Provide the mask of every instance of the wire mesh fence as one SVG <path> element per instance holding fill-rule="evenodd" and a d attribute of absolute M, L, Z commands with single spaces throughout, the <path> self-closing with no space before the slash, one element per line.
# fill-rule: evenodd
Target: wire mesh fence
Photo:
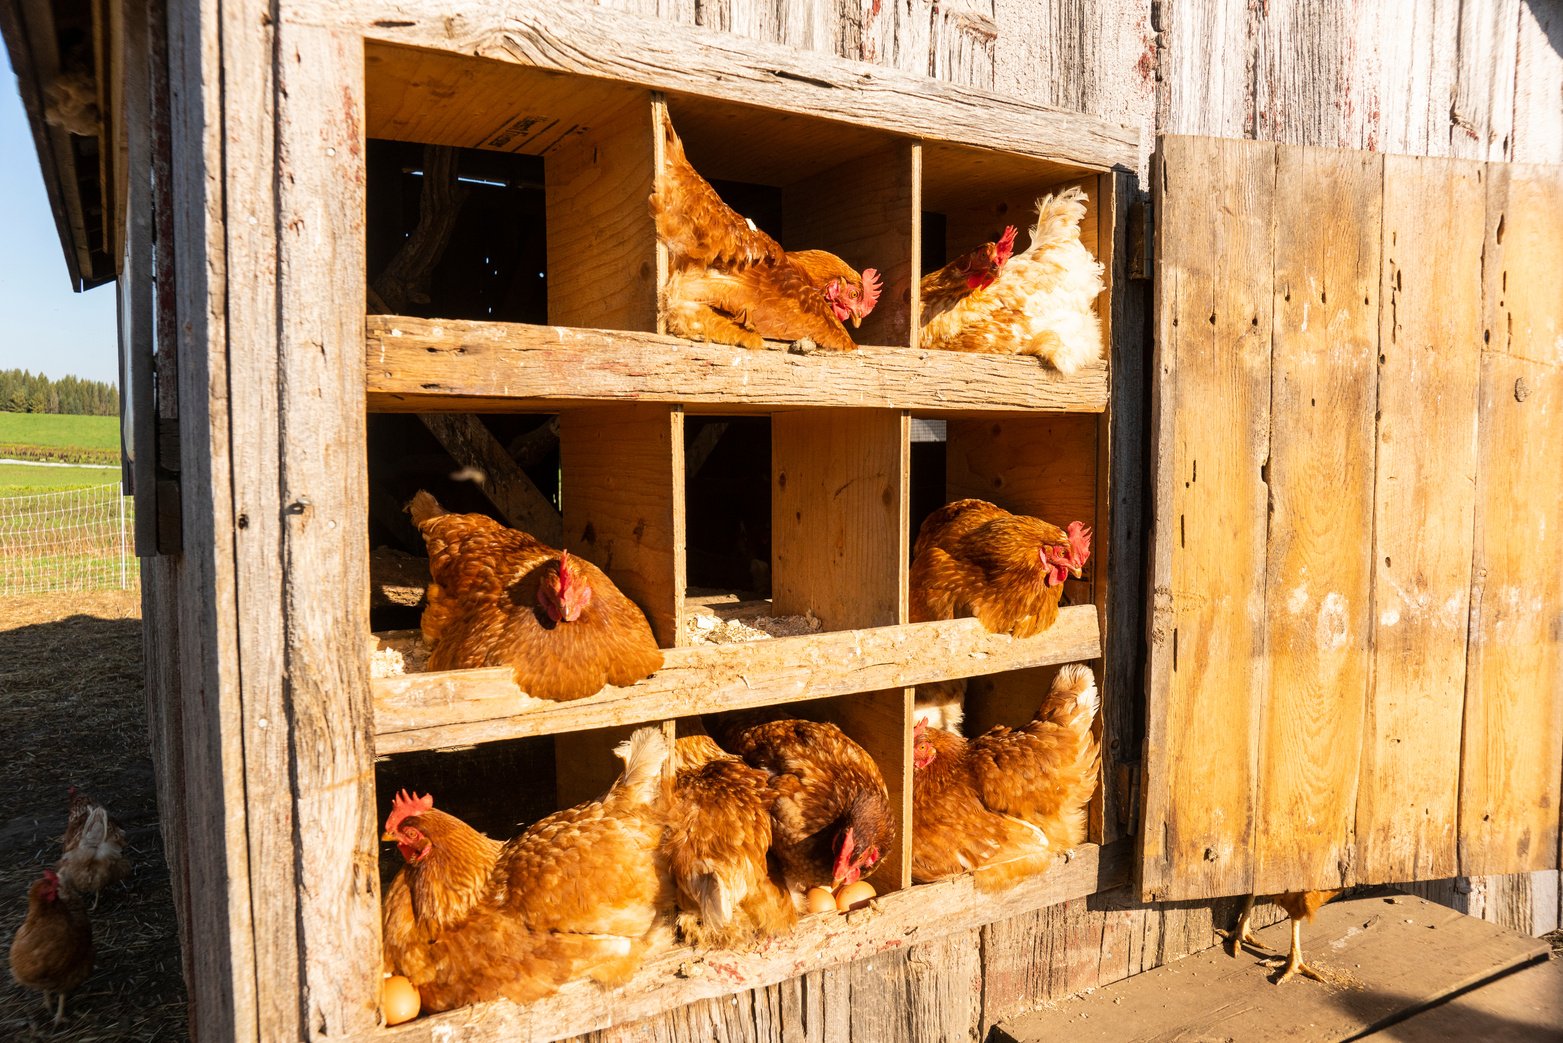
<path fill-rule="evenodd" d="M 15 496 L 0 496 L 0 596 L 114 588 L 127 589 L 139 583 L 138 563 L 134 555 L 132 499 L 122 496 L 119 483 L 95 487 Z"/>

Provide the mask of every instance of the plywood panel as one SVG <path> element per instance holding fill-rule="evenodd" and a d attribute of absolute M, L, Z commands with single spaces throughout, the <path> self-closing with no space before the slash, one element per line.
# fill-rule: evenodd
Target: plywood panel
<path fill-rule="evenodd" d="M 1471 630 L 1468 652 L 1460 794 L 1460 872 L 1467 874 L 1553 868 L 1557 863 L 1560 770 L 1563 759 L 1563 527 L 1559 506 L 1563 498 L 1563 318 L 1563 225 L 1556 203 L 1563 195 L 1563 170 L 1488 167 L 1479 435 Z"/>
<path fill-rule="evenodd" d="M 657 331 L 657 241 L 647 202 L 651 194 L 654 168 L 652 100 L 649 92 L 634 95 L 609 114 L 600 115 L 589 133 L 569 137 L 545 158 L 546 232 L 549 270 L 548 291 L 548 320 L 556 325 L 619 329 L 653 333 Z"/>
<path fill-rule="evenodd" d="M 1481 260 L 1485 198 L 1480 164 L 1389 156 L 1385 159 L 1374 552 L 1373 690 L 1368 709 L 1357 813 L 1362 877 L 1376 882 L 1450 876 L 1455 872 L 1455 836 L 1475 497 L 1477 372 L 1481 332 Z"/>
<path fill-rule="evenodd" d="M 607 404 L 565 413 L 560 418 L 563 548 L 580 554 L 603 570 L 646 614 L 660 647 L 671 647 L 676 643 L 683 598 L 684 554 L 683 412 L 676 406 L 650 404 Z"/>
<path fill-rule="evenodd" d="M 1265 892 L 1343 884 L 1354 860 L 1357 773 L 1369 679 L 1373 509 L 1373 452 L 1380 255 L 1381 158 L 1368 153 L 1299 148 L 1279 150 L 1277 183 L 1289 188 L 1277 203 L 1270 445 L 1266 641 L 1271 676 L 1262 704 L 1263 725 L 1257 798 L 1256 889 Z"/>
<path fill-rule="evenodd" d="M 789 186 L 783 193 L 786 221 L 784 246 L 788 249 L 824 249 L 837 254 L 857 269 L 878 268 L 883 281 L 879 303 L 858 329 L 848 328 L 856 343 L 898 346 L 910 345 L 914 262 L 919 257 L 920 191 L 920 146 L 902 141 Z"/>
<path fill-rule="evenodd" d="M 1146 747 L 1143 888 L 1153 896 L 1190 898 L 1244 892 L 1252 883 L 1254 811 L 1259 736 L 1258 697 L 1265 684 L 1265 525 L 1267 494 L 1262 471 L 1269 454 L 1273 215 L 1276 171 L 1275 145 L 1208 139 L 1163 138 L 1154 182 L 1158 198 L 1156 375 L 1162 390 L 1153 403 L 1155 511 L 1148 732 Z"/>

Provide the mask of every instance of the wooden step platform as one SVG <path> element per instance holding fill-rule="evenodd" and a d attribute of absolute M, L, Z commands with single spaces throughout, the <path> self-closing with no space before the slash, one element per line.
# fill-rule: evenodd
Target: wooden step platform
<path fill-rule="evenodd" d="M 1497 1039 L 1522 1041 L 1563 1038 L 1563 967 L 1547 961 L 1548 945 L 1413 896 L 1382 891 L 1326 905 L 1303 930 L 1304 957 L 1334 980 L 1326 985 L 1298 977 L 1281 985 L 1270 984 L 1271 971 L 1250 951 L 1232 959 L 1221 945 L 1095 992 L 1003 1022 L 990 1038 L 1000 1043 L 1164 1041 L 1220 1040 L 1232 1043 L 1283 1039 L 1312 1041 Z M 1289 943 L 1289 925 L 1284 920 L 1257 933 L 1267 946 L 1284 955 Z"/>

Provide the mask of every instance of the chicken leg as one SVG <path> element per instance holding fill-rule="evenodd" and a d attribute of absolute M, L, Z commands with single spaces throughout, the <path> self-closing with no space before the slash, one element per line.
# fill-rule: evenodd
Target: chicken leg
<path fill-rule="evenodd" d="M 1268 951 L 1268 947 L 1258 940 L 1252 932 L 1252 923 L 1253 911 L 1257 896 L 1251 894 L 1246 897 L 1235 926 L 1228 932 L 1216 932 L 1225 938 L 1228 954 L 1235 958 L 1239 955 L 1243 944 L 1248 944 L 1260 949 Z"/>

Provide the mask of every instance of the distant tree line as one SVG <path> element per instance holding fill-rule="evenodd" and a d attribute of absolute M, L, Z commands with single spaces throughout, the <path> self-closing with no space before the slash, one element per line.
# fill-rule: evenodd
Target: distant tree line
<path fill-rule="evenodd" d="M 119 415 L 119 392 L 113 384 L 70 376 L 56 380 L 20 369 L 0 370 L 0 411 L 78 415 Z"/>

